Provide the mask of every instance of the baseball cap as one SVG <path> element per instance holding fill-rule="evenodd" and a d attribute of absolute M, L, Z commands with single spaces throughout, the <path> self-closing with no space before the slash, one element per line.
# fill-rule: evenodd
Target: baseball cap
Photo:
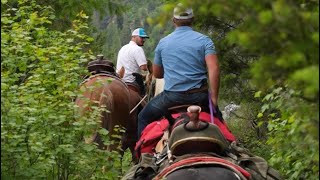
<path fill-rule="evenodd" d="M 183 5 L 184 4 L 179 3 L 174 9 L 174 18 L 179 19 L 190 19 L 190 18 L 194 17 L 192 8 L 188 8 Z"/>
<path fill-rule="evenodd" d="M 132 36 L 139 36 L 145 38 L 149 38 L 149 36 L 148 36 L 143 28 L 139 28 L 135 29 L 132 33 Z"/>

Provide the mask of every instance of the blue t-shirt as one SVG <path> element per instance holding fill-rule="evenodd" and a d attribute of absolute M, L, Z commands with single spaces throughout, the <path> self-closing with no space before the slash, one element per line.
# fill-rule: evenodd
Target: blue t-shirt
<path fill-rule="evenodd" d="M 163 66 L 164 72 L 164 79 L 165 83 L 164 90 L 171 91 L 186 91 L 195 88 L 200 88 L 202 79 L 207 79 L 207 71 L 205 59 L 205 56 L 209 54 L 216 54 L 216 53 L 213 41 L 207 36 L 192 30 L 192 27 L 187 26 L 176 27 L 175 31 L 160 40 L 155 50 L 155 55 L 154 64 L 158 65 Z"/>

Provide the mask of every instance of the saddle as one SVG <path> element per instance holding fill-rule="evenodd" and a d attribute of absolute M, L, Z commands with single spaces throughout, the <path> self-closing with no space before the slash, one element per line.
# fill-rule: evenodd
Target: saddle
<path fill-rule="evenodd" d="M 209 152 L 214 152 L 218 154 L 222 154 L 228 145 L 228 143 L 226 139 L 220 130 L 219 127 L 214 124 L 211 124 L 204 120 L 199 117 L 201 110 L 201 106 L 189 106 L 187 110 L 190 117 L 189 122 L 179 125 L 173 129 L 170 136 L 168 144 L 169 148 L 171 151 L 172 155 L 176 156 L 180 156 L 186 154 L 192 153 Z"/>
<path fill-rule="evenodd" d="M 127 89 L 128 87 L 128 86 L 120 77 L 116 72 L 114 66 L 113 62 L 109 61 L 111 60 L 102 59 L 104 58 L 103 55 L 97 55 L 97 59 L 92 61 L 88 63 L 87 68 L 90 74 L 83 77 L 82 82 L 79 84 L 82 84 L 92 78 L 98 76 L 105 76 L 118 80 L 124 84 Z"/>
<path fill-rule="evenodd" d="M 206 122 L 199 122 L 198 124 L 190 122 L 179 126 L 175 128 L 171 134 L 168 145 L 172 153 L 172 155 L 179 156 L 191 153 L 210 152 L 214 152 L 218 154 L 223 154 L 225 150 L 228 146 L 228 142 L 222 134 L 220 130 L 216 125 L 210 124 Z"/>
<path fill-rule="evenodd" d="M 129 89 L 130 89 L 136 92 L 141 95 L 141 90 L 138 84 L 134 83 L 126 82 L 127 85 Z"/>
<path fill-rule="evenodd" d="M 110 60 L 102 59 L 105 57 L 102 55 L 97 55 L 97 59 L 90 62 L 89 62 L 87 67 L 89 72 L 92 74 L 104 73 L 109 74 L 116 75 L 114 67 L 114 65 Z"/>
<path fill-rule="evenodd" d="M 174 127 L 172 131 L 163 130 L 163 136 L 157 145 L 157 149 L 156 153 L 142 153 L 140 159 L 139 163 L 130 168 L 128 172 L 122 179 L 164 179 L 170 174 L 179 169 L 198 167 L 223 167 L 233 172 L 238 175 L 239 179 L 246 180 L 250 179 L 269 180 L 280 180 L 282 178 L 278 171 L 269 166 L 266 160 L 252 154 L 247 150 L 236 145 L 235 137 L 231 133 L 224 122 L 215 117 L 214 124 L 210 124 L 210 114 L 201 111 L 201 107 L 197 106 L 181 105 L 169 109 L 170 117 L 176 122 L 170 127 Z M 188 107 L 187 113 L 181 114 L 181 109 L 184 109 Z M 173 114 L 179 111 L 181 115 Z"/>
<path fill-rule="evenodd" d="M 182 105 L 170 108 L 169 113 L 177 112 L 188 107 L 187 113 L 178 115 L 173 113 L 170 118 L 175 120 L 171 128 L 174 127 L 170 134 L 169 129 L 163 130 L 163 136 L 157 145 L 155 153 L 142 153 L 140 159 L 139 163 L 130 168 L 128 172 L 122 179 L 164 179 L 169 174 L 179 169 L 203 166 L 220 166 L 230 170 L 239 176 L 241 180 L 248 179 L 259 179 L 264 180 L 269 179 L 278 180 L 282 179 L 279 173 L 270 167 L 264 159 L 254 155 L 237 146 L 236 145 L 235 138 L 228 129 L 224 122 L 215 117 L 215 124 L 210 124 L 210 114 L 201 111 L 201 107 L 197 106 Z"/>

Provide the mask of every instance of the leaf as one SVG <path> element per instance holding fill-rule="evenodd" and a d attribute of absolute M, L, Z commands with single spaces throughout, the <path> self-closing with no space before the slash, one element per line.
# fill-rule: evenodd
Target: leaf
<path fill-rule="evenodd" d="M 255 98 L 259 98 L 261 95 L 262 91 L 257 91 L 254 96 Z"/>
<path fill-rule="evenodd" d="M 272 16 L 272 11 L 270 10 L 265 10 L 267 11 L 263 11 L 259 13 L 259 21 L 263 24 L 268 24 L 272 22 L 273 14 Z"/>
<path fill-rule="evenodd" d="M 88 152 L 90 152 L 94 150 L 96 148 L 94 146 L 90 145 L 84 145 L 83 149 Z"/>
<path fill-rule="evenodd" d="M 272 131 L 274 129 L 275 125 L 271 123 L 269 123 L 268 126 L 268 131 Z"/>
<path fill-rule="evenodd" d="M 270 116 L 272 118 L 274 118 L 276 115 L 276 113 L 272 113 L 267 116 Z"/>
<path fill-rule="evenodd" d="M 319 32 L 316 32 L 312 34 L 312 39 L 315 43 L 319 44 Z"/>
<path fill-rule="evenodd" d="M 273 94 L 267 94 L 263 99 L 263 100 L 267 100 L 268 101 L 273 99 Z"/>
<path fill-rule="evenodd" d="M 288 123 L 290 123 L 290 124 L 294 122 L 295 120 L 294 115 L 293 115 L 289 117 Z"/>
<path fill-rule="evenodd" d="M 108 135 L 109 133 L 109 131 L 103 128 L 102 127 L 99 131 L 100 134 L 103 135 Z"/>
<path fill-rule="evenodd" d="M 261 126 L 265 123 L 261 121 L 259 122 L 258 123 L 258 127 L 263 127 Z"/>
<path fill-rule="evenodd" d="M 270 108 L 270 105 L 268 104 L 264 104 L 261 108 L 262 113 L 263 113 Z"/>
<path fill-rule="evenodd" d="M 279 94 L 283 89 L 284 88 L 280 87 L 274 90 L 273 91 L 274 93 Z"/>
<path fill-rule="evenodd" d="M 66 42 L 70 43 L 74 42 L 74 39 L 69 38 L 65 40 L 67 41 Z"/>

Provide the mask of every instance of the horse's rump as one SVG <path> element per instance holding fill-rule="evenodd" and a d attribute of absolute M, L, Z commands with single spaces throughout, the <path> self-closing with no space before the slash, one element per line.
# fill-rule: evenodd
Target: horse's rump
<path fill-rule="evenodd" d="M 81 96 L 77 97 L 76 101 L 76 105 L 78 105 L 79 109 L 80 116 L 85 116 L 89 113 L 93 111 L 93 107 L 98 107 L 102 109 L 101 116 L 101 127 L 107 129 L 111 134 L 115 132 L 113 128 L 118 125 L 125 127 L 129 118 L 130 105 L 129 98 L 130 94 L 128 89 L 126 85 L 122 80 L 115 76 L 108 74 L 95 74 L 84 81 L 80 86 Z M 89 142 L 96 141 L 97 134 L 93 133 L 95 134 Z"/>

